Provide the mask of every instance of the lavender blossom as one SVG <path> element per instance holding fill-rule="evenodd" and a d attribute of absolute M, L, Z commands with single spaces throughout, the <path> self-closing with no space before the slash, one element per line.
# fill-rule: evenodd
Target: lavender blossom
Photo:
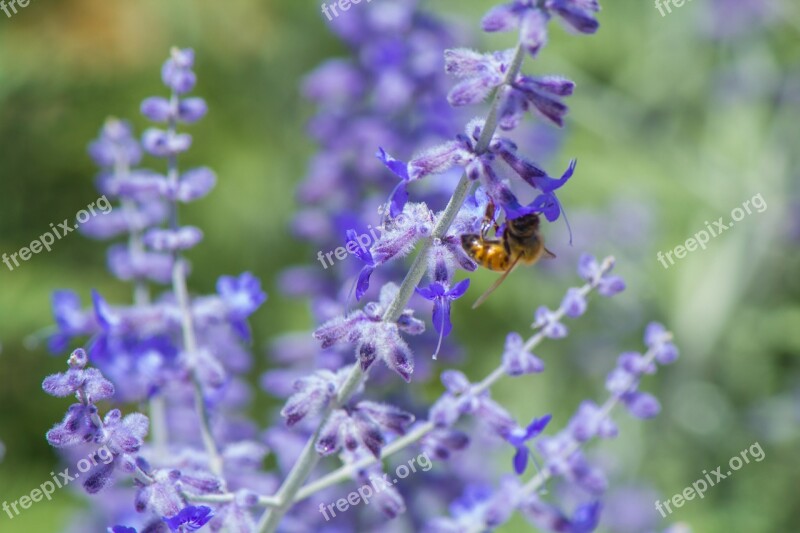
<path fill-rule="evenodd" d="M 608 480 L 581 450 L 593 438 L 611 438 L 619 433 L 609 414 L 620 403 L 636 418 L 651 418 L 661 409 L 656 397 L 638 389 L 642 378 L 677 358 L 677 351 L 663 325 L 651 324 L 645 334 L 646 353 L 624 352 L 605 381 L 610 398 L 600 406 L 586 399 L 563 428 L 552 431 L 547 406 L 534 406 L 520 424 L 492 390 L 501 379 L 541 379 L 540 342 L 567 337 L 565 321 L 585 314 L 590 291 L 611 297 L 625 289 L 624 280 L 610 274 L 614 261 L 582 257 L 578 268 L 585 285 L 568 289 L 557 308 L 537 307 L 531 336 L 510 333 L 494 355 L 497 367 L 478 382 L 468 379 L 441 341 L 452 333 L 451 305 L 469 289 L 468 274 L 478 267 L 461 246 L 461 235 L 482 232 L 488 205 L 499 205 L 506 221 L 536 212 L 550 223 L 566 215 L 557 193 L 573 178 L 575 159 L 560 177 L 552 177 L 496 129 L 517 129 L 528 110 L 563 126 L 574 83 L 558 76 L 535 77 L 522 72 L 526 53 L 536 55 L 547 41 L 546 23 L 555 15 L 583 34 L 597 30 L 595 0 L 518 0 L 492 10 L 483 21 L 488 32 L 520 28 L 520 38 L 513 49 L 483 53 L 453 47 L 446 28 L 408 2 L 386 1 L 343 16 L 332 24 L 357 59 L 330 61 L 307 79 L 303 92 L 319 106 L 308 132 L 321 145 L 297 194 L 302 208 L 292 229 L 319 247 L 323 269 L 296 268 L 282 276 L 292 296 L 309 295 L 314 335 L 295 332 L 271 344 L 273 360 L 281 365 L 262 376 L 262 387 L 285 402 L 278 416 L 259 416 L 276 423 L 264 431 L 241 414 L 251 396 L 242 375 L 252 367 L 245 345 L 253 339 L 247 321 L 266 300 L 259 280 L 249 273 L 218 278 L 215 295 L 194 295 L 188 289 L 189 264 L 182 254 L 202 242 L 201 228 L 179 224 L 179 205 L 207 197 L 217 181 L 212 170 L 202 167 L 180 171 L 179 162 L 193 144 L 184 126 L 199 122 L 209 111 L 204 99 L 190 95 L 197 83 L 193 50 L 173 48 L 160 73 L 168 94 L 147 97 L 140 112 L 155 124 L 136 141 L 126 123 L 110 121 L 89 151 L 102 168 L 97 186 L 120 202 L 122 214 L 83 228 L 95 237 L 128 237 L 109 250 L 109 269 L 133 285 L 133 305 L 118 304 L 93 291 L 91 310 L 82 309 L 77 294 L 59 293 L 53 304 L 59 330 L 50 345 L 62 348 L 75 339 L 91 337 L 89 352 L 74 351 L 68 372 L 46 378 L 42 388 L 53 396 L 78 398 L 47 436 L 54 447 L 105 446 L 112 460 L 91 470 L 83 484 L 87 493 L 108 494 L 119 475 L 134 481 L 114 488 L 128 496 L 139 516 L 109 511 L 105 522 L 114 531 L 233 531 L 248 532 L 352 530 L 384 527 L 376 515 L 344 514 L 332 528 L 313 509 L 322 501 L 337 501 L 336 482 L 386 480 L 397 453 L 413 446 L 443 463 L 431 477 L 442 490 L 429 490 L 433 501 L 425 508 L 409 503 L 419 487 L 391 482 L 374 494 L 374 507 L 388 520 L 409 512 L 409 523 L 436 532 L 484 531 L 500 527 L 517 511 L 544 530 L 584 533 L 596 529 Z M 455 458 L 486 453 L 492 441 L 514 452 L 510 468 L 519 476 L 505 476 L 495 488 L 468 489 L 453 503 L 456 490 L 492 480 Z M 538 489 L 553 476 L 589 494 L 577 507 L 546 501 Z M 443 360 L 456 367 L 441 373 L 442 393 L 430 406 L 409 382 L 434 377 Z M 474 119 L 453 139 L 463 120 L 454 108 L 483 102 L 494 95 L 487 119 Z M 135 402 L 147 408 L 149 416 L 112 408 L 101 417 L 97 401 Z M 356 258 L 327 266 L 323 251 L 341 246 Z M 144 153 L 157 159 L 162 172 L 138 168 Z M 416 316 L 432 302 L 432 332 Z M 415 361 L 415 354 L 432 346 L 438 335 L 434 359 Z M 433 518 L 430 510 L 451 504 L 451 517 Z M 538 472 L 524 484 L 521 478 L 531 460 Z M 268 453 L 275 453 L 273 471 L 261 468 Z M 515 191 L 521 187 L 534 199 L 525 205 Z M 445 72 L 460 78 L 449 92 Z M 407 272 L 401 259 L 417 252 Z M 342 464 L 328 472 L 334 454 Z M 391 372 L 373 364 L 380 358 Z M 351 309 L 353 290 L 359 307 Z"/>
<path fill-rule="evenodd" d="M 406 320 L 398 320 L 395 324 L 383 321 L 383 314 L 397 294 L 398 287 L 388 283 L 381 291 L 379 302 L 372 302 L 363 309 L 346 316 L 337 317 L 324 324 L 314 332 L 314 336 L 321 341 L 323 347 L 330 347 L 340 343 L 356 344 L 356 354 L 362 370 L 367 370 L 376 359 L 381 359 L 391 369 L 397 373 L 406 381 L 410 381 L 414 366 L 413 356 L 409 347 L 400 335 L 400 330 L 415 336 L 425 330 L 413 316 L 413 310 L 406 310 L 403 314 Z"/>
<path fill-rule="evenodd" d="M 485 16 L 482 22 L 483 29 L 488 32 L 507 31 L 519 28 L 520 32 L 520 41 L 531 55 L 535 56 L 547 42 L 547 24 L 552 15 L 558 15 L 567 24 L 578 32 L 590 34 L 597 31 L 599 24 L 593 14 L 599 10 L 600 6 L 596 0 L 547 0 L 543 2 L 536 0 L 514 0 L 513 2 L 494 7 Z"/>
<path fill-rule="evenodd" d="M 183 508 L 178 514 L 170 518 L 165 518 L 164 522 L 169 526 L 170 530 L 175 532 L 182 531 L 192 532 L 201 529 L 214 515 L 212 509 L 206 506 L 191 506 Z"/>

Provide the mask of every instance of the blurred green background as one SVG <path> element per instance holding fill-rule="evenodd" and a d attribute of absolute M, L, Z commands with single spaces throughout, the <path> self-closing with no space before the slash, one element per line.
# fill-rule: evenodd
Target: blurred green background
<path fill-rule="evenodd" d="M 649 1 L 607 0 L 600 15 L 601 30 L 595 37 L 574 37 L 554 27 L 550 44 L 527 72 L 564 74 L 578 82 L 561 149 L 547 164 L 554 174 L 573 156 L 580 160 L 576 177 L 560 195 L 576 231 L 576 246 L 570 251 L 560 222 L 547 233 L 560 262 L 519 272 L 478 311 L 470 312 L 468 298 L 454 306 L 456 333 L 468 348 L 464 371 L 477 379 L 496 365 L 506 331 L 526 329 L 538 304 L 554 307 L 569 284 L 577 251 L 615 255 L 629 290 L 614 300 L 593 299 L 587 317 L 571 324 L 570 339 L 540 348 L 549 370 L 534 380 L 508 381 L 494 394 L 522 418 L 541 411 L 554 412 L 556 425 L 562 426 L 582 398 L 603 399 L 603 379 L 620 351 L 641 349 L 641 333 L 648 320 L 659 319 L 674 331 L 683 358 L 644 384 L 663 401 L 663 415 L 647 423 L 632 421 L 620 412 L 621 437 L 591 448 L 608 469 L 621 506 L 651 492 L 665 500 L 757 441 L 767 458 L 749 465 L 663 521 L 645 498 L 655 528 L 682 521 L 698 532 L 790 532 L 799 531 L 800 437 L 800 203 L 798 197 L 800 118 L 800 8 L 792 1 L 693 0 L 663 18 Z M 322 60 L 347 52 L 327 30 L 317 3 L 285 0 L 219 2 L 86 0 L 33 2 L 12 18 L 0 17 L 0 252 L 13 253 L 58 222 L 95 200 L 94 167 L 84 150 L 109 114 L 131 120 L 139 132 L 147 125 L 137 112 L 142 97 L 163 93 L 158 72 L 170 46 L 193 47 L 197 52 L 198 90 L 210 105 L 210 116 L 191 130 L 196 143 L 181 164 L 211 166 L 220 178 L 213 195 L 182 210 L 183 219 L 204 229 L 205 242 L 191 252 L 193 292 L 212 292 L 216 276 L 250 270 L 262 279 L 271 299 L 254 317 L 255 351 L 261 370 L 268 365 L 267 341 L 276 334 L 310 327 L 306 303 L 282 298 L 273 280 L 286 265 L 315 262 L 316 250 L 293 239 L 286 229 L 294 207 L 294 191 L 315 148 L 302 131 L 313 110 L 297 93 L 301 77 Z M 74 233 L 12 272 L 0 265 L 0 440 L 6 449 L 0 468 L 0 500 L 14 500 L 42 482 L 60 463 L 42 435 L 63 414 L 66 404 L 40 392 L 41 378 L 64 367 L 30 336 L 51 324 L 49 297 L 54 288 L 72 288 L 87 298 L 92 287 L 116 302 L 129 299 L 130 289 L 105 271 L 105 246 Z M 656 259 L 656 252 L 670 250 L 758 193 L 768 205 L 666 270 Z M 56 532 L 84 500 L 65 490 L 12 520 L 0 515 L 1 532 Z M 492 0 L 438 0 L 424 5 L 473 29 Z M 508 46 L 510 36 L 482 36 L 482 49 Z M 492 282 L 492 274 L 478 273 L 472 290 L 477 294 Z M 531 530 L 519 517 L 500 531 Z M 260 423 L 267 421 L 259 402 L 253 409 Z"/>

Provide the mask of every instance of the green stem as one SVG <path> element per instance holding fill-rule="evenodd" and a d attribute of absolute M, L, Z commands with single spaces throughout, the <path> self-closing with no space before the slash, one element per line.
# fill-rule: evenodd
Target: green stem
<path fill-rule="evenodd" d="M 333 411 L 344 403 L 360 385 L 365 374 L 356 363 L 336 399 L 327 407 L 318 426 L 306 444 L 297 461 L 276 495 L 279 505 L 265 511 L 256 527 L 257 533 L 274 533 L 281 519 L 295 499 L 297 493 L 319 459 L 315 445 L 323 426 Z M 427 269 L 427 255 L 434 242 L 445 237 L 468 195 L 471 188 L 471 182 L 464 172 L 444 211 L 439 218 L 430 237 L 421 244 L 419 251 L 399 290 L 398 294 L 384 314 L 383 320 L 387 322 L 395 322 L 401 315 Z M 524 56 L 524 48 L 519 44 L 515 51 L 514 57 L 504 80 L 504 85 L 498 88 L 474 152 L 479 155 L 486 151 L 496 130 L 500 103 L 504 86 L 515 80 L 520 70 Z"/>
<path fill-rule="evenodd" d="M 331 473 L 305 486 L 297 492 L 295 502 L 304 499 L 321 490 L 333 485 L 351 479 L 354 473 L 379 461 L 372 457 L 367 457 L 354 463 L 344 465 Z M 428 420 L 407 434 L 393 441 L 381 450 L 381 460 L 413 444 L 435 429 L 435 425 Z M 501 364 L 480 382 L 470 389 L 469 394 L 478 395 L 489 389 L 506 375 L 505 368 Z M 546 338 L 542 332 L 538 332 L 527 340 L 523 347 L 523 351 L 529 352 L 535 348 Z M 595 288 L 597 284 L 587 283 L 578 290 L 585 297 Z M 565 316 L 566 310 L 560 306 L 554 313 L 555 320 L 559 320 Z M 613 264 L 607 260 L 604 265 Z"/>
<path fill-rule="evenodd" d="M 190 358 L 197 355 L 197 345 L 185 276 L 184 263 L 180 257 L 176 255 L 173 266 L 173 288 L 180 311 L 181 317 L 181 324 L 184 344 L 183 348 Z M 209 457 L 209 465 L 212 472 L 224 482 L 223 473 L 223 462 L 210 429 L 210 416 L 205 402 L 201 384 L 197 376 L 197 370 L 193 368 L 191 374 L 193 388 L 195 408 L 198 414 L 201 436 L 204 446 Z"/>

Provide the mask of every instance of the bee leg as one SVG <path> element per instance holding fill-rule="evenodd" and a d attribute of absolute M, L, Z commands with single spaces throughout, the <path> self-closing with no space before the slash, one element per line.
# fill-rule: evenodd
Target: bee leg
<path fill-rule="evenodd" d="M 553 259 L 557 257 L 556 255 L 545 247 L 544 250 L 546 257 L 550 258 L 554 258 Z"/>
<path fill-rule="evenodd" d="M 489 229 L 493 227 L 495 234 L 499 231 L 499 226 L 496 221 L 496 207 L 492 199 L 490 199 L 486 209 L 484 217 L 481 226 L 481 234 L 485 239 L 488 235 Z"/>

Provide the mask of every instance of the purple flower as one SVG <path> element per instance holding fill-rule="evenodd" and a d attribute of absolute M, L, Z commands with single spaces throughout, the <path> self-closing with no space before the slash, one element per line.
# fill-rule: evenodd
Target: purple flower
<path fill-rule="evenodd" d="M 604 296 L 609 297 L 622 292 L 625 288 L 625 282 L 620 277 L 609 275 L 614 266 L 614 262 L 613 258 L 606 258 L 601 265 L 595 258 L 589 254 L 583 253 L 579 260 L 578 271 L 579 275 L 593 286 L 597 287 L 598 293 Z"/>
<path fill-rule="evenodd" d="M 103 421 L 105 434 L 104 442 L 108 445 L 110 450 L 116 455 L 125 453 L 132 454 L 138 452 L 143 445 L 144 441 L 149 429 L 149 421 L 148 417 L 140 413 L 133 413 L 128 415 L 123 418 L 121 412 L 117 409 L 113 409 L 107 413 Z"/>
<path fill-rule="evenodd" d="M 551 178 L 542 170 L 534 164 L 517 156 L 511 150 L 503 149 L 500 154 L 522 179 L 541 192 L 529 205 L 517 210 L 513 210 L 510 214 L 513 219 L 531 213 L 543 213 L 549 222 L 555 222 L 563 211 L 559 201 L 554 192 L 563 187 L 572 176 L 577 162 L 573 159 L 565 172 L 559 179 Z M 570 233 L 570 243 L 572 238 L 570 226 L 565 213 L 564 216 L 565 222 Z"/>
<path fill-rule="evenodd" d="M 652 322 L 645 328 L 644 342 L 650 349 L 655 351 L 655 358 L 658 363 L 664 365 L 670 364 L 677 360 L 679 353 L 677 347 L 671 342 L 672 338 L 672 334 L 666 330 L 662 324 L 656 322 Z"/>
<path fill-rule="evenodd" d="M 132 129 L 129 123 L 112 118 L 107 120 L 102 129 L 98 138 L 89 145 L 89 153 L 96 164 L 102 167 L 112 168 L 115 164 L 120 163 L 129 166 L 137 165 L 141 160 L 142 152 L 138 142 L 133 135 Z"/>
<path fill-rule="evenodd" d="M 432 147 L 418 155 L 408 163 L 409 173 L 411 179 L 419 179 L 431 175 L 440 174 L 445 172 L 454 166 L 465 166 L 469 163 L 474 160 L 475 156 L 472 152 L 471 141 L 465 136 L 456 141 L 451 141 Z"/>
<path fill-rule="evenodd" d="M 355 230 L 349 229 L 346 233 L 346 247 L 348 250 L 353 249 L 355 254 L 365 265 L 361 270 L 357 279 L 355 291 L 356 300 L 360 301 L 369 288 L 370 278 L 377 265 L 370 251 L 362 247 L 358 239 L 358 235 Z"/>
<path fill-rule="evenodd" d="M 155 128 L 150 128 L 143 133 L 142 140 L 142 145 L 149 154 L 156 157 L 173 157 L 188 150 L 192 142 L 192 137 L 188 134 L 180 134 L 170 130 L 162 130 Z"/>
<path fill-rule="evenodd" d="M 585 442 L 597 436 L 601 438 L 612 438 L 617 435 L 618 429 L 607 413 L 604 413 L 594 402 L 586 400 L 582 403 L 571 419 L 568 425 L 568 430 L 575 439 L 580 442 Z"/>
<path fill-rule="evenodd" d="M 389 207 L 390 205 L 389 215 L 394 218 L 401 214 L 409 198 L 407 187 L 411 179 L 408 170 L 408 164 L 402 161 L 396 159 L 389 155 L 383 148 L 379 148 L 376 157 L 396 176 L 401 180 L 394 189 L 391 194 L 389 200 Z"/>
<path fill-rule="evenodd" d="M 183 509 L 176 515 L 170 518 L 163 518 L 164 522 L 169 526 L 170 530 L 174 532 L 181 531 L 193 532 L 198 530 L 204 526 L 214 515 L 212 509 L 206 506 L 188 506 Z"/>
<path fill-rule="evenodd" d="M 575 511 L 572 518 L 572 533 L 589 533 L 595 530 L 598 526 L 602 505 L 599 501 L 589 503 L 579 506 Z"/>
<path fill-rule="evenodd" d="M 359 471 L 357 478 L 361 487 L 372 483 L 374 486 L 382 488 L 376 494 L 373 501 L 384 516 L 392 520 L 406 511 L 406 504 L 400 492 L 391 484 L 387 484 L 384 480 L 383 470 L 380 465 L 374 465 Z"/>
<path fill-rule="evenodd" d="M 139 251 L 133 253 L 128 246 L 120 244 L 109 248 L 107 254 L 108 269 L 119 279 L 124 281 L 147 280 L 165 284 L 171 281 L 173 262 L 172 255 L 164 253 Z"/>
<path fill-rule="evenodd" d="M 176 94 L 183 94 L 189 92 L 193 89 L 196 82 L 196 77 L 192 69 L 194 62 L 194 51 L 191 49 L 183 49 L 173 48 L 171 51 L 171 56 L 164 64 L 162 68 L 162 79 L 165 85 L 173 90 Z"/>
<path fill-rule="evenodd" d="M 204 117 L 207 112 L 207 103 L 201 98 L 189 98 L 172 101 L 162 97 L 151 97 L 146 99 L 142 102 L 140 110 L 145 117 L 155 122 L 166 123 L 170 121 L 178 121 L 186 123 L 192 123 L 197 121 Z"/>
<path fill-rule="evenodd" d="M 397 435 L 401 435 L 405 434 L 409 426 L 415 421 L 415 416 L 392 405 L 368 401 L 361 401 L 356 406 L 354 410 L 359 412 L 370 418 L 382 428 L 392 432 Z"/>
<path fill-rule="evenodd" d="M 577 318 L 583 315 L 587 308 L 587 304 L 585 296 L 577 287 L 568 289 L 562 302 L 560 308 L 564 310 L 565 315 L 571 318 Z"/>
<path fill-rule="evenodd" d="M 553 505 L 541 501 L 536 494 L 530 496 L 520 504 L 520 511 L 535 525 L 544 530 L 563 533 L 589 533 L 595 530 L 598 524 L 602 507 L 599 502 L 592 502 L 578 506 L 575 510 L 571 518 L 566 515 L 559 509 Z"/>
<path fill-rule="evenodd" d="M 656 370 L 656 365 L 651 362 L 648 363 L 647 359 L 638 352 L 624 352 L 618 357 L 617 366 L 630 373 L 639 376 L 646 374 L 653 374 Z"/>
<path fill-rule="evenodd" d="M 403 207 L 403 212 L 394 218 L 387 220 L 382 233 L 370 249 L 375 264 L 382 264 L 406 255 L 412 251 L 418 239 L 429 237 L 432 232 L 435 220 L 433 214 L 425 203 L 408 203 Z"/>
<path fill-rule="evenodd" d="M 114 385 L 104 378 L 100 371 L 94 368 L 84 369 L 88 359 L 84 350 L 79 348 L 70 356 L 70 369 L 65 373 L 61 373 L 48 376 L 43 382 L 42 387 L 44 391 L 53 396 L 64 397 L 76 394 L 81 399 L 85 399 L 89 403 L 109 398 L 114 395 Z"/>
<path fill-rule="evenodd" d="M 631 415 L 637 418 L 644 419 L 652 418 L 658 415 L 661 409 L 660 403 L 656 397 L 648 393 L 637 391 L 622 395 L 621 399 Z"/>
<path fill-rule="evenodd" d="M 108 528 L 108 533 L 137 533 L 136 529 L 135 528 L 118 525 Z"/>
<path fill-rule="evenodd" d="M 526 444 L 527 441 L 531 440 L 537 436 L 546 428 L 553 415 L 548 414 L 540 418 L 534 418 L 530 424 L 525 428 L 518 427 L 507 436 L 506 440 L 517 449 L 513 461 L 513 466 L 516 473 L 520 475 L 525 471 L 530 453 L 530 451 Z"/>
<path fill-rule="evenodd" d="M 52 446 L 60 448 L 74 446 L 87 443 L 93 441 L 99 429 L 92 419 L 97 415 L 97 407 L 93 405 L 86 405 L 82 403 L 77 403 L 70 406 L 62 422 L 57 424 L 47 432 L 46 437 L 48 441 Z"/>
<path fill-rule="evenodd" d="M 357 358 L 363 370 L 367 370 L 377 358 L 383 360 L 389 368 L 398 373 L 404 380 L 409 381 L 414 365 L 412 352 L 400 335 L 400 331 L 417 336 L 424 331 L 424 325 L 414 318 L 412 310 L 406 310 L 396 324 L 383 322 L 383 314 L 396 296 L 399 289 L 396 285 L 389 283 L 382 288 L 378 302 L 370 302 L 365 307 L 346 316 L 335 317 L 322 325 L 314 333 L 314 337 L 321 341 L 323 349 L 342 343 L 355 343 Z"/>
<path fill-rule="evenodd" d="M 168 99 L 161 97 L 151 97 L 143 100 L 140 106 L 140 111 L 145 117 L 154 122 L 160 122 L 165 123 L 176 118 L 176 112 Z"/>
<path fill-rule="evenodd" d="M 60 353 L 66 349 L 71 339 L 80 336 L 88 336 L 98 331 L 99 327 L 91 310 L 83 311 L 78 295 L 72 291 L 64 290 L 58 290 L 53 292 L 51 299 L 54 318 L 58 329 L 57 333 L 53 334 L 48 341 L 48 348 L 53 353 Z"/>
<path fill-rule="evenodd" d="M 162 222 L 168 214 L 165 204 L 158 202 L 148 202 L 148 203 L 136 206 L 126 210 L 117 209 L 101 216 L 92 217 L 79 226 L 79 231 L 90 238 L 101 239 L 107 239 L 119 236 L 126 233 L 139 232 L 149 227 Z"/>
<path fill-rule="evenodd" d="M 437 357 L 441 344 L 443 338 L 449 335 L 452 328 L 450 317 L 451 302 L 463 296 L 466 292 L 470 283 L 470 279 L 464 279 L 451 288 L 447 282 L 435 281 L 423 288 L 417 287 L 416 292 L 425 299 L 434 302 L 432 319 L 434 328 L 439 334 L 439 343 L 433 357 L 434 359 Z"/>
<path fill-rule="evenodd" d="M 425 529 L 425 533 L 458 533 L 475 529 L 477 524 L 481 531 L 488 530 L 493 530 L 510 519 L 518 503 L 521 487 L 517 479 L 507 475 L 501 480 L 499 488 L 494 492 L 490 487 L 480 484 L 471 484 L 466 487 L 461 497 L 454 501 L 450 507 L 451 518 L 438 518 L 428 523 Z"/>
<path fill-rule="evenodd" d="M 171 201 L 179 201 L 184 203 L 188 203 L 201 198 L 207 195 L 212 190 L 216 183 L 216 175 L 212 170 L 206 167 L 194 168 L 183 173 L 175 185 L 166 182 L 161 192 L 164 197 Z"/>
<path fill-rule="evenodd" d="M 422 451 L 439 460 L 447 460 L 456 452 L 463 450 L 469 445 L 470 440 L 468 436 L 461 431 L 445 428 L 437 428 L 421 439 L 420 444 Z"/>
<path fill-rule="evenodd" d="M 246 341 L 250 341 L 250 332 L 246 320 L 251 315 L 266 301 L 267 295 L 262 291 L 260 280 L 250 273 L 246 272 L 237 277 L 221 276 L 217 282 L 217 291 L 226 306 L 228 319 L 237 333 Z"/>
<path fill-rule="evenodd" d="M 380 457 L 380 451 L 385 441 L 384 437 L 378 424 L 368 416 L 358 412 L 349 412 L 345 410 L 336 410 L 330 416 L 320 432 L 320 437 L 316 444 L 316 451 L 322 455 L 331 455 L 344 447 L 349 454 L 356 454 L 359 449 L 366 449 L 376 458 Z"/>
<path fill-rule="evenodd" d="M 507 374 L 511 376 L 517 376 L 532 373 L 542 372 L 544 369 L 544 363 L 535 355 L 524 349 L 524 340 L 519 334 L 512 332 L 507 335 L 503 355 L 503 365 Z"/>
<path fill-rule="evenodd" d="M 552 14 L 559 16 L 570 26 L 579 32 L 590 34 L 597 31 L 599 24 L 593 14 L 601 9 L 596 0 L 546 0 L 542 3 L 538 0 L 514 0 L 510 3 L 494 7 L 486 14 L 482 22 L 483 29 L 488 32 L 501 32 L 510 31 L 516 28 L 520 29 L 520 42 L 533 57 L 547 43 L 547 24 Z"/>
<path fill-rule="evenodd" d="M 547 338 L 556 339 L 563 338 L 567 336 L 568 331 L 567 327 L 558 320 L 558 316 L 556 312 L 550 311 L 546 306 L 540 306 L 535 313 L 535 319 L 532 325 L 533 328 L 541 328 L 542 332 Z"/>
<path fill-rule="evenodd" d="M 614 395 L 619 396 L 631 392 L 637 388 L 639 383 L 638 376 L 622 368 L 617 367 L 608 374 L 606 381 L 606 389 Z"/>
<path fill-rule="evenodd" d="M 448 95 L 448 102 L 454 106 L 461 106 L 479 103 L 487 98 L 491 91 L 502 84 L 514 55 L 514 50 L 509 50 L 487 54 L 481 54 L 468 49 L 453 49 L 445 51 L 445 71 L 456 76 L 464 79 L 453 88 Z"/>
<path fill-rule="evenodd" d="M 564 120 L 568 107 L 558 98 L 571 95 L 575 84 L 571 81 L 558 76 L 540 77 L 519 76 L 504 92 L 498 113 L 500 117 L 499 126 L 504 130 L 511 130 L 517 127 L 527 111 L 535 111 L 541 116 L 558 126 L 563 128 Z"/>
<path fill-rule="evenodd" d="M 440 380 L 449 393 L 456 395 L 464 394 L 470 389 L 471 384 L 467 377 L 461 372 L 457 370 L 447 370 L 441 373 Z"/>
<path fill-rule="evenodd" d="M 326 406 L 334 397 L 343 377 L 342 370 L 338 375 L 328 370 L 318 370 L 312 375 L 296 380 L 293 387 L 295 392 L 288 400 L 281 413 L 286 419 L 287 426 L 292 426 L 310 414 L 314 414 Z"/>
<path fill-rule="evenodd" d="M 145 244 L 156 252 L 175 252 L 189 249 L 199 244 L 203 237 L 203 233 L 199 228 L 192 226 L 184 226 L 176 229 L 161 229 L 155 228 L 148 230 L 143 239 Z"/>
<path fill-rule="evenodd" d="M 206 114 L 208 109 L 205 100 L 201 98 L 193 97 L 195 98 L 186 98 L 179 101 L 176 120 L 186 123 L 193 123 L 203 118 Z"/>

